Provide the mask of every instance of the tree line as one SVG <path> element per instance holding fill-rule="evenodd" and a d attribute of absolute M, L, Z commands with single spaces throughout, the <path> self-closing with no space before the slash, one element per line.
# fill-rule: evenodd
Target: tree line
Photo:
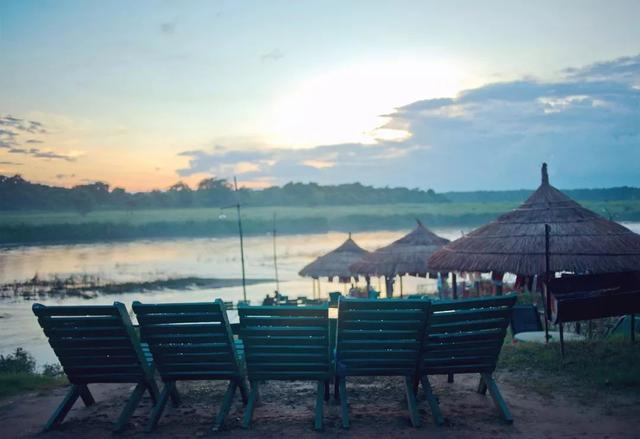
<path fill-rule="evenodd" d="M 263 189 L 240 188 L 237 193 L 226 179 L 208 178 L 201 180 L 194 189 L 181 181 L 164 190 L 131 193 L 120 187 L 112 188 L 107 183 L 101 182 L 79 185 L 69 188 L 51 186 L 30 182 L 18 175 L 13 176 L 0 176 L 0 211 L 25 211 L 29 210 L 50 211 L 64 211 L 75 210 L 84 214 L 94 210 L 105 209 L 121 209 L 126 210 L 201 207 L 220 207 L 238 203 L 253 206 L 311 206 L 371 204 L 418 203 L 435 203 L 448 202 L 447 198 L 431 190 L 411 189 L 401 187 L 393 188 L 376 188 L 358 183 L 335 185 L 321 185 L 314 183 L 288 183 L 280 187 L 276 186 Z"/>

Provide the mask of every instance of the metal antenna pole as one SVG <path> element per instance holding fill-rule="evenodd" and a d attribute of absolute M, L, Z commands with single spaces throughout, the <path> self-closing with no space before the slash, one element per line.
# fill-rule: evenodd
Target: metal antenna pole
<path fill-rule="evenodd" d="M 279 286 L 279 282 L 278 267 L 277 261 L 276 238 L 276 212 L 274 212 L 273 215 L 273 256 L 275 273 L 276 287 L 276 292 L 280 290 Z"/>
<path fill-rule="evenodd" d="M 238 197 L 238 192 L 237 179 L 234 175 L 234 187 L 236 195 L 236 203 L 240 243 L 241 258 L 242 274 L 243 299 L 246 303 L 247 298 L 246 291 L 245 261 L 244 260 L 243 235 L 241 216 L 240 205 Z"/>

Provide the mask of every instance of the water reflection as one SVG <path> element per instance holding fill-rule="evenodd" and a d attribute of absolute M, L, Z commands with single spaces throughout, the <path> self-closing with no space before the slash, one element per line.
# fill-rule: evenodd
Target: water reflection
<path fill-rule="evenodd" d="M 190 276 L 220 278 L 241 278 L 238 238 L 229 237 L 107 243 L 4 248 L 0 250 L 0 283 L 27 281 L 36 275 L 41 278 L 65 278 L 72 275 L 98 276 L 103 282 L 132 282 Z M 281 291 L 292 297 L 304 295 L 311 297 L 311 280 L 298 277 L 298 271 L 316 257 L 340 245 L 347 238 L 345 233 L 278 236 L 278 262 Z M 0 353 L 6 353 L 20 346 L 33 353 L 40 364 L 55 361 L 55 357 L 48 345 L 31 311 L 32 302 L 20 299 L 0 300 L 0 323 L 3 329 L 0 341 Z M 118 300 L 130 306 L 131 301 L 160 302 L 210 300 L 217 297 L 233 301 L 242 300 L 242 287 L 234 288 L 150 291 L 138 294 L 104 295 L 89 299 L 51 297 L 40 301 L 46 304 L 69 304 L 80 303 L 108 304 Z M 248 278 L 274 278 L 271 236 L 245 238 L 246 269 Z M 354 239 L 364 248 L 372 250 L 392 242 L 410 230 L 373 232 L 354 234 Z M 247 286 L 247 298 L 256 303 L 275 289 L 275 282 Z M 434 280 L 407 278 L 404 284 L 405 292 L 435 288 Z M 322 280 L 321 290 L 323 297 L 330 291 L 342 290 L 341 285 Z M 441 229 L 434 232 L 450 239 L 460 237 L 460 229 Z M 374 279 L 373 286 L 378 286 Z"/>

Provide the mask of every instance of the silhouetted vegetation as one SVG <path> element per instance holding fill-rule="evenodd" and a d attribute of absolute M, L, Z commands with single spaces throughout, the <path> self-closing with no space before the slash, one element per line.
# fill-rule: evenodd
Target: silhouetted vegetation
<path fill-rule="evenodd" d="M 201 207 L 222 207 L 239 201 L 250 206 L 311 206 L 367 204 L 414 203 L 432 203 L 447 202 L 446 198 L 430 190 L 399 188 L 376 188 L 358 183 L 324 186 L 313 183 L 289 183 L 281 187 L 272 187 L 260 190 L 241 188 L 236 194 L 226 180 L 213 178 L 203 179 L 194 189 L 183 182 L 178 182 L 165 191 L 157 190 L 146 192 L 131 193 L 121 188 L 110 189 L 108 184 L 100 182 L 76 186 L 70 189 L 39 184 L 27 181 L 18 175 L 10 177 L 0 176 L 0 210 L 7 211 L 39 210 L 44 211 L 76 211 L 84 215 L 94 210 L 119 209 L 131 211 L 145 209 Z"/>
<path fill-rule="evenodd" d="M 36 362 L 32 355 L 21 348 L 17 348 L 13 353 L 5 355 L 0 355 L 0 398 L 9 396 L 28 391 L 41 390 L 47 389 L 59 386 L 66 383 L 62 369 L 59 364 L 45 364 L 41 374 L 36 369 Z"/>
<path fill-rule="evenodd" d="M 209 179 L 202 180 L 195 190 L 183 183 L 177 183 L 168 190 L 133 194 L 119 188 L 110 190 L 107 184 L 97 183 L 66 189 L 33 184 L 17 177 L 0 177 L 0 244 L 27 244 L 85 242 L 184 237 L 228 236 L 238 234 L 235 211 L 222 209 L 235 204 L 235 195 L 225 180 Z M 332 186 L 290 183 L 284 186 L 258 190 L 241 189 L 238 196 L 243 206 L 243 228 L 246 235 L 263 235 L 271 232 L 273 211 L 278 211 L 278 233 L 291 234 L 342 231 L 348 232 L 409 229 L 417 217 L 430 227 L 474 227 L 492 220 L 516 206 L 529 195 L 529 191 L 450 193 L 445 196 L 426 191 L 392 188 L 377 189 L 356 184 Z M 571 191 L 584 206 L 605 217 L 618 221 L 640 221 L 640 188 L 613 188 L 609 189 Z M 491 201 L 501 199 L 510 197 L 511 201 Z M 580 195 L 593 200 L 580 200 Z M 475 199 L 462 203 L 461 199 Z M 406 198 L 414 201 L 401 202 Z"/>

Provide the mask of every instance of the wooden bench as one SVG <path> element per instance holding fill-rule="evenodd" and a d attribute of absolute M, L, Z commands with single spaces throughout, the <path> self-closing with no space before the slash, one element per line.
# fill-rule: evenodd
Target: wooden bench
<path fill-rule="evenodd" d="M 32 308 L 71 384 L 69 391 L 62 402 L 45 425 L 45 430 L 50 430 L 60 425 L 76 401 L 80 397 L 86 406 L 93 405 L 95 401 L 87 385 L 95 383 L 132 383 L 137 384 L 121 413 L 115 425 L 115 432 L 122 431 L 139 403 L 145 391 L 149 392 L 154 402 L 158 401 L 158 389 L 153 377 L 154 372 L 152 364 L 146 358 L 125 306 L 121 303 L 116 302 L 112 305 L 68 306 L 46 306 L 35 303 Z"/>
<path fill-rule="evenodd" d="M 158 402 L 151 415 L 146 430 L 151 431 L 155 428 L 170 396 L 176 406 L 180 402 L 176 385 L 176 381 L 201 380 L 228 380 L 229 383 L 213 427 L 216 431 L 221 428 L 233 402 L 236 391 L 239 387 L 244 404 L 247 400 L 246 387 L 241 366 L 237 355 L 232 333 L 227 316 L 225 303 L 218 299 L 214 302 L 188 303 L 144 304 L 136 301 L 132 304 L 140 326 L 141 337 L 148 344 L 164 386 Z"/>
<path fill-rule="evenodd" d="M 511 423 L 513 419 L 492 375 L 495 369 L 498 358 L 511 317 L 512 309 L 516 301 L 516 295 L 462 300 L 432 302 L 432 313 L 426 335 L 420 367 L 421 382 L 436 424 L 445 423 L 427 375 L 449 375 L 467 373 L 479 373 L 481 377 L 478 392 L 484 394 L 488 388 L 496 406 L 506 422 Z"/>
<path fill-rule="evenodd" d="M 417 428 L 420 424 L 412 382 L 417 379 L 419 360 L 431 304 L 429 300 L 393 299 L 378 300 L 345 298 L 341 297 L 338 306 L 337 339 L 335 361 L 335 373 L 339 386 L 343 428 L 349 428 L 349 419 L 346 380 L 348 376 L 400 376 L 405 378 L 407 401 L 412 425 Z"/>
<path fill-rule="evenodd" d="M 317 393 L 315 411 L 315 428 L 320 431 L 323 427 L 323 390 L 331 375 L 329 347 L 328 305 L 318 306 L 240 306 L 238 310 L 240 319 L 240 335 L 244 343 L 246 367 L 251 389 L 243 420 L 243 427 L 248 428 L 251 422 L 255 405 L 258 395 L 259 382 L 271 380 L 294 380 L 317 381 Z"/>

